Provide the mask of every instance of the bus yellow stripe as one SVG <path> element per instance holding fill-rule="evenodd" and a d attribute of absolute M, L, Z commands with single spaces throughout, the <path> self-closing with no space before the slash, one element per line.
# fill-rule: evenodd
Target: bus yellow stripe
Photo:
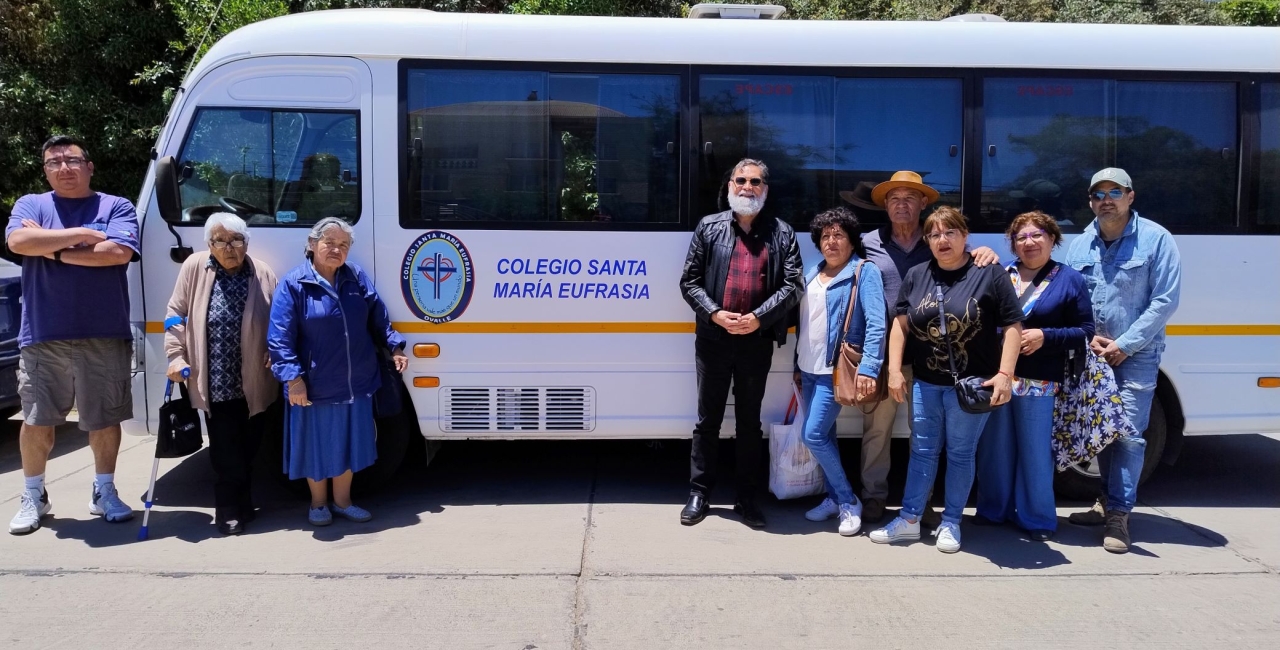
<path fill-rule="evenodd" d="M 456 333 L 479 334 L 693 334 L 695 326 L 693 322 L 524 322 L 510 323 L 478 322 L 454 322 L 439 324 L 425 322 L 404 321 L 392 323 L 396 330 L 406 334 Z M 1168 325 L 1165 332 L 1170 336 L 1280 336 L 1280 325 L 1260 324 L 1238 324 L 1234 325 Z M 146 334 L 163 334 L 163 324 L 159 321 L 147 321 L 145 327 Z"/>

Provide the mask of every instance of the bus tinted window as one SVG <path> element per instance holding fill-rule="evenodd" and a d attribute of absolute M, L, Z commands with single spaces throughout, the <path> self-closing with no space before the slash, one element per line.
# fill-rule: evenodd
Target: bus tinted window
<path fill-rule="evenodd" d="M 1117 83 L 1117 113 L 1115 125 L 1115 164 L 1129 172 L 1134 179 L 1135 209 L 1165 226 L 1180 232 L 1218 231 L 1236 226 L 1237 162 L 1237 138 L 1236 87 L 1234 83 L 1169 82 L 1122 82 Z"/>
<path fill-rule="evenodd" d="M 1093 218 L 1087 199 L 1087 183 L 1094 171 L 1110 165 L 1124 168 L 1133 176 L 1138 198 L 1135 208 L 1141 213 L 1180 231 L 1213 231 L 1234 227 L 1237 154 L 1236 88 L 1234 83 L 1124 81 L 1051 78 L 990 78 L 984 82 L 984 122 L 981 228 L 991 231 L 1002 230 L 1016 214 L 1036 208 L 1055 217 L 1067 232 L 1077 232 Z"/>
<path fill-rule="evenodd" d="M 749 157 L 763 160 L 770 168 L 769 205 L 798 228 L 805 228 L 814 214 L 838 204 L 853 208 L 865 226 L 886 223 L 885 212 L 870 202 L 870 188 L 900 170 L 915 170 L 943 194 L 941 203 L 960 204 L 962 105 L 961 81 L 954 79 L 849 79 L 828 77 L 708 75 L 700 79 L 699 108 L 703 155 L 699 193 L 695 201 L 703 215 L 725 209 L 725 176 L 739 159 Z"/>
<path fill-rule="evenodd" d="M 513 71 L 412 69 L 407 74 L 408 205 L 404 217 L 409 221 L 526 222 L 578 223 L 674 223 L 679 221 L 679 77 L 666 75 L 600 75 Z"/>
<path fill-rule="evenodd" d="M 290 110 L 205 108 L 198 111 L 178 161 L 183 174 L 180 186 L 184 223 L 202 223 L 210 214 L 225 210 L 219 200 L 228 198 L 254 213 L 247 220 L 253 225 L 288 225 L 309 226 L 328 216 L 338 216 L 354 223 L 359 217 L 360 209 L 358 121 L 355 112 L 305 112 Z"/>
<path fill-rule="evenodd" d="M 1261 164 L 1259 169 L 1260 185 L 1260 195 L 1258 205 L 1258 223 L 1266 225 L 1280 225 L 1280 83 L 1262 83 L 1261 122 Z"/>

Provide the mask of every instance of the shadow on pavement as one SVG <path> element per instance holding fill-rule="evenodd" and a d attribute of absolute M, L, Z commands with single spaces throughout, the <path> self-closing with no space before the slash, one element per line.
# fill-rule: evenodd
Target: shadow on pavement
<path fill-rule="evenodd" d="M 1187 436 L 1175 467 L 1160 467 L 1139 491 L 1140 505 L 1161 507 L 1280 508 L 1280 482 L 1274 479 L 1276 468 L 1280 467 L 1280 440 L 1260 435 Z"/>
<path fill-rule="evenodd" d="M 20 472 L 22 467 L 19 443 L 19 437 L 21 422 L 17 420 L 0 420 L 0 474 L 12 472 Z M 50 455 L 50 460 L 64 455 L 72 453 L 88 446 L 88 433 L 78 429 L 76 424 L 70 423 L 58 427 L 55 432 L 55 445 Z"/>

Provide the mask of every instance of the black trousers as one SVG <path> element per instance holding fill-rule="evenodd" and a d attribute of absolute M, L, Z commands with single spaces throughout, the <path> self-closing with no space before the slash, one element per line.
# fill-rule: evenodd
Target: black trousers
<path fill-rule="evenodd" d="M 255 518 L 251 490 L 252 466 L 266 428 L 279 404 L 274 404 L 266 411 L 250 418 L 246 399 L 239 399 L 211 403 L 205 419 L 209 440 L 209 455 L 215 474 L 215 516 L 218 523 L 234 520 L 244 522 Z"/>
<path fill-rule="evenodd" d="M 747 335 L 727 335 L 716 339 L 700 336 L 695 339 L 695 355 L 698 389 L 698 421 L 692 436 L 691 467 L 691 490 L 709 497 L 716 483 L 721 428 L 731 383 L 735 399 L 736 443 L 735 472 L 737 499 L 750 500 L 756 497 L 762 450 L 761 405 L 774 351 L 774 342 L 758 333 Z"/>

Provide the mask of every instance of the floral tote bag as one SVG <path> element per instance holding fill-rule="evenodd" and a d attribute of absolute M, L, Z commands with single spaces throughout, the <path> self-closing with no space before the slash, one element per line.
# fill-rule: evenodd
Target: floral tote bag
<path fill-rule="evenodd" d="M 1073 465 L 1090 461 L 1104 448 L 1118 437 L 1140 435 L 1128 419 L 1123 407 L 1113 370 L 1107 363 L 1087 348 L 1085 368 L 1083 373 L 1068 373 L 1055 401 L 1052 446 L 1057 471 L 1061 472 Z"/>

